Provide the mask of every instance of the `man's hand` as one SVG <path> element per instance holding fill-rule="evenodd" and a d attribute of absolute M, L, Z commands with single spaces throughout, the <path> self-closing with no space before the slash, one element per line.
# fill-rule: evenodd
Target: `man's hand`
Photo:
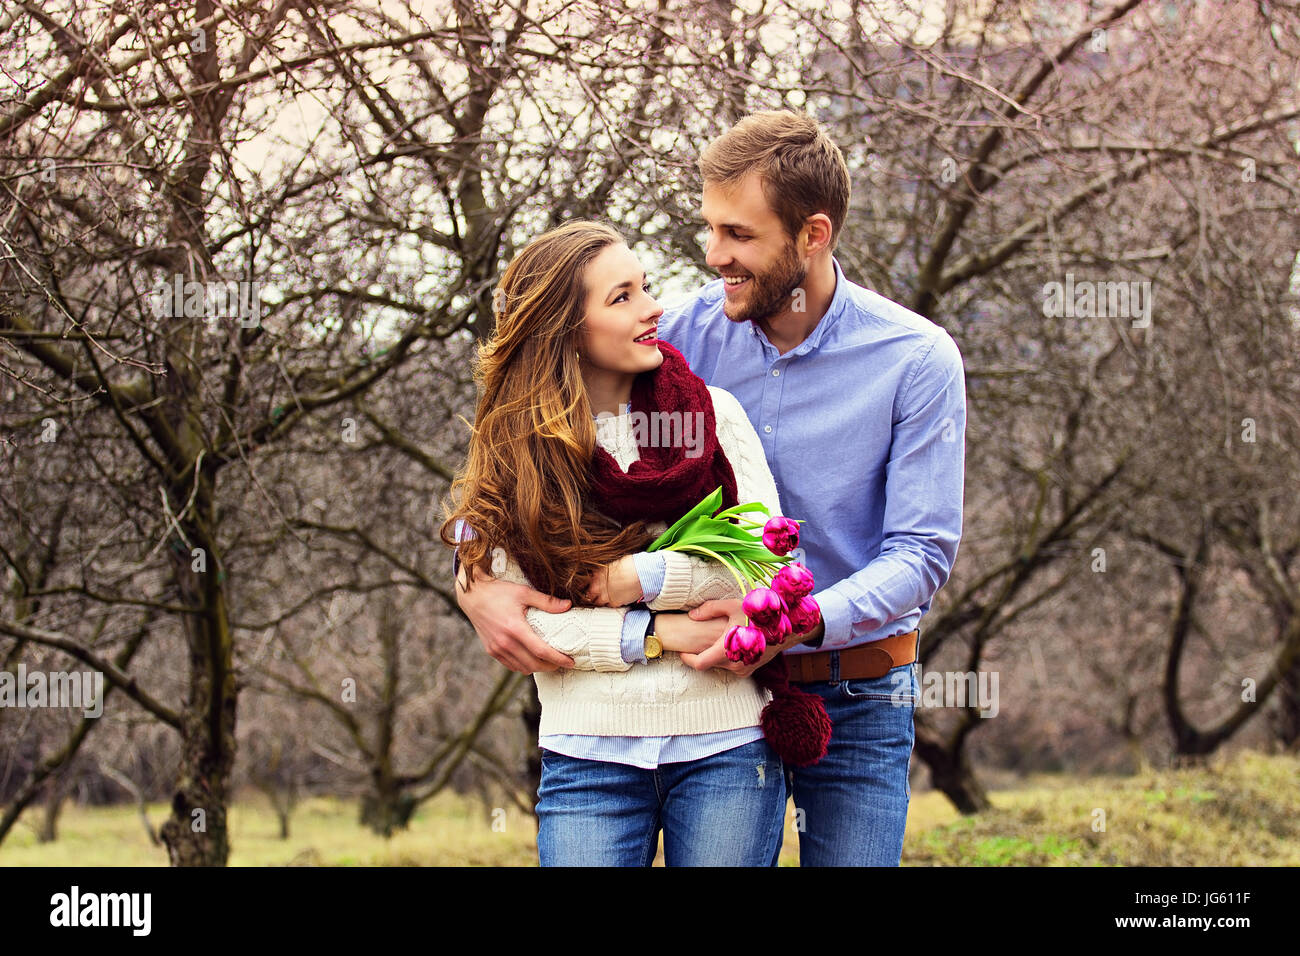
<path fill-rule="evenodd" d="M 741 676 L 748 676 L 773 659 L 786 648 L 805 641 L 814 639 L 824 633 L 824 622 L 820 621 L 813 630 L 798 638 L 792 637 L 779 645 L 770 643 L 758 661 L 750 665 L 730 661 L 725 654 L 724 640 L 720 638 L 715 644 L 699 654 L 682 653 L 681 658 L 684 664 L 698 670 L 705 670 L 716 667 L 728 670 Z M 701 620 L 722 616 L 729 617 L 728 631 L 733 624 L 744 624 L 746 619 L 738 599 L 709 601 L 690 611 L 690 618 Z"/>
<path fill-rule="evenodd" d="M 550 646 L 536 634 L 524 616 L 526 608 L 534 607 L 552 614 L 569 610 L 570 601 L 547 595 L 526 586 L 498 580 L 476 571 L 472 591 L 466 592 L 463 588 L 463 580 L 466 570 L 463 566 L 456 582 L 457 602 L 472 624 L 486 652 L 510 670 L 525 674 L 573 667 L 575 661 Z"/>
<path fill-rule="evenodd" d="M 635 562 L 631 555 L 626 555 L 596 574 L 584 595 L 590 605 L 602 607 L 620 607 L 638 602 L 642 599 L 643 593 Z"/>
<path fill-rule="evenodd" d="M 701 671 L 717 666 L 742 676 L 747 676 L 760 665 L 747 666 L 727 659 L 725 655 L 724 642 L 725 634 L 731 627 L 744 625 L 747 619 L 739 599 L 710 600 L 688 612 L 689 617 L 699 622 L 719 618 L 725 618 L 722 635 L 709 647 L 699 653 L 683 653 L 680 658 L 684 664 Z"/>
<path fill-rule="evenodd" d="M 792 642 L 788 640 L 784 645 L 768 644 L 767 648 L 757 662 L 751 665 L 730 661 L 725 654 L 724 640 L 720 638 L 714 645 L 698 655 L 685 653 L 680 656 L 684 664 L 698 670 L 705 670 L 716 667 L 728 670 L 742 677 L 747 677 L 781 653 Z"/>

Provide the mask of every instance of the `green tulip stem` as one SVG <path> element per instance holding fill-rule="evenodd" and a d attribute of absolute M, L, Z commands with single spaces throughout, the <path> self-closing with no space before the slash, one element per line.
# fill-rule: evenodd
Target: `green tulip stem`
<path fill-rule="evenodd" d="M 676 550 L 684 553 L 693 551 L 704 555 L 720 563 L 728 569 L 739 585 L 743 594 L 752 589 L 747 580 L 741 576 L 731 562 L 716 552 L 697 544 L 683 543 L 669 546 L 666 550 Z"/>

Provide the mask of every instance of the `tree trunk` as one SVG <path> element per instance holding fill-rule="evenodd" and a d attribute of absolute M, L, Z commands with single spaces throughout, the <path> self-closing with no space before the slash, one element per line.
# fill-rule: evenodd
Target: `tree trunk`
<path fill-rule="evenodd" d="M 972 814 L 991 809 L 992 805 L 984 789 L 975 776 L 961 743 L 965 738 L 964 734 L 957 737 L 957 744 L 945 739 L 917 719 L 915 750 L 930 770 L 933 786 L 945 794 L 962 814 Z"/>
<path fill-rule="evenodd" d="M 186 616 L 185 629 L 189 653 L 189 694 L 182 718 L 182 742 L 179 777 L 172 801 L 172 814 L 159 831 L 173 866 L 226 866 L 229 855 L 228 819 L 228 789 L 236 752 L 235 736 L 237 691 L 233 662 L 233 643 L 225 604 L 224 571 L 215 550 L 211 546 L 211 485 L 206 475 L 194 506 L 195 518 L 182 524 L 189 540 L 206 549 L 204 570 L 194 570 L 191 549 L 174 537 L 172 551 L 180 594 L 185 603 L 203 610 Z"/>
<path fill-rule="evenodd" d="M 529 800 L 535 815 L 541 776 L 541 758 L 538 743 L 541 713 L 541 707 L 535 680 L 530 679 L 521 715 L 527 731 L 527 751 L 525 775 L 525 783 L 529 796 Z"/>
<path fill-rule="evenodd" d="M 65 776 L 61 774 L 50 782 L 40 829 L 37 836 L 40 843 L 53 843 L 57 838 L 57 822 L 64 804 L 66 793 L 63 781 Z"/>
<path fill-rule="evenodd" d="M 172 801 L 172 816 L 162 825 L 160 833 L 172 866 L 226 866 L 229 855 L 227 808 L 229 778 L 234 761 L 235 743 L 234 737 L 235 701 L 233 690 L 224 694 L 221 689 L 222 682 L 197 661 L 199 648 L 192 647 L 190 701 L 183 719 L 181 769 Z"/>
<path fill-rule="evenodd" d="M 397 829 L 406 829 L 418 803 L 414 797 L 399 786 L 390 774 L 377 770 L 372 773 L 373 789 L 363 796 L 360 818 L 362 823 L 376 833 L 389 839 Z"/>
<path fill-rule="evenodd" d="M 1278 686 L 1278 709 L 1274 717 L 1275 738 L 1285 751 L 1295 751 L 1300 743 L 1300 659 L 1297 659 L 1283 674 Z"/>
<path fill-rule="evenodd" d="M 199 658 L 203 649 L 192 645 L 190 701 L 183 719 L 181 766 L 178 782 L 172 800 L 172 816 L 162 825 L 160 833 L 172 866 L 226 866 L 229 855 L 227 808 L 229 779 L 234 760 L 235 698 L 232 679 L 228 690 L 223 690 L 224 680 L 211 672 Z"/>

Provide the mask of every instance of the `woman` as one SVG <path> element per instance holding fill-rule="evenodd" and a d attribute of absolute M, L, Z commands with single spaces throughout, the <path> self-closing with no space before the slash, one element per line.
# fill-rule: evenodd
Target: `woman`
<path fill-rule="evenodd" d="M 574 659 L 573 670 L 535 673 L 541 707 L 542 775 L 538 793 L 539 855 L 542 865 L 650 865 L 662 828 L 667 865 L 771 865 L 779 846 L 786 799 L 781 762 L 763 736 L 759 716 L 772 696 L 752 679 L 720 669 L 698 671 L 680 662 L 680 653 L 701 653 L 735 621 L 694 622 L 684 615 L 662 615 L 653 628 L 663 654 L 645 636 L 647 611 L 629 606 L 645 600 L 649 610 L 684 610 L 710 599 L 742 597 L 738 584 L 722 565 L 672 552 L 644 552 L 658 534 L 716 488 L 723 487 L 724 506 L 758 500 L 780 515 L 777 493 L 760 441 L 736 398 L 696 377 L 676 350 L 654 337 L 661 310 L 649 292 L 642 269 L 617 232 L 602 224 L 575 220 L 530 242 L 508 267 L 496 292 L 496 332 L 481 348 L 476 372 L 481 391 L 466 468 L 456 481 L 441 537 L 451 547 L 461 522 L 473 532 L 458 546 L 463 588 L 470 589 L 475 570 L 573 600 L 575 606 L 560 615 L 530 610 L 528 621 L 548 643 Z"/>

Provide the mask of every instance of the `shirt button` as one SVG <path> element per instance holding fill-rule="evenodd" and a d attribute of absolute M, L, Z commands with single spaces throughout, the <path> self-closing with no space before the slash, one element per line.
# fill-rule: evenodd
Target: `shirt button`
<path fill-rule="evenodd" d="M 764 428 L 765 433 L 769 433 L 772 431 L 772 427 L 769 425 L 765 425 Z"/>
<path fill-rule="evenodd" d="M 779 376 L 780 372 L 778 369 L 773 369 L 772 374 L 774 377 Z"/>

